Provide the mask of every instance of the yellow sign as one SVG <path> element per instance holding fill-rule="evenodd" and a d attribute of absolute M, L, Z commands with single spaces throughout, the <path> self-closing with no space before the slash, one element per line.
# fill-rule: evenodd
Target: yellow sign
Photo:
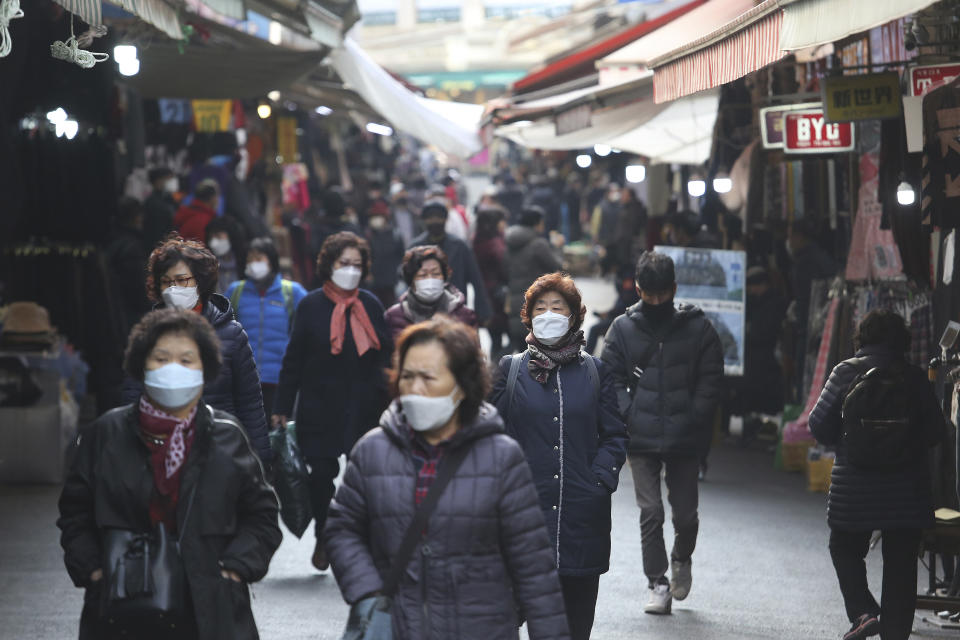
<path fill-rule="evenodd" d="M 826 119 L 830 123 L 877 119 L 887 119 L 900 117 L 902 104 L 899 75 L 895 72 L 884 73 L 826 77 L 823 82 L 823 102 Z"/>
<path fill-rule="evenodd" d="M 277 135 L 277 151 L 284 164 L 296 162 L 298 157 L 297 148 L 297 118 L 286 116 L 276 117 Z"/>
<path fill-rule="evenodd" d="M 192 107 L 196 132 L 217 132 L 229 130 L 232 110 L 232 100 L 192 100 Z"/>

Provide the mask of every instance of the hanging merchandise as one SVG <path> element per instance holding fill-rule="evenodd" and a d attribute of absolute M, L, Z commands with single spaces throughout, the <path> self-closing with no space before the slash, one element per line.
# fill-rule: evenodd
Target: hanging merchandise
<path fill-rule="evenodd" d="M 232 111 L 232 100 L 192 100 L 192 108 L 195 128 L 197 132 L 211 133 L 229 131 Z"/>
<path fill-rule="evenodd" d="M 79 48 L 78 40 L 74 33 L 73 20 L 73 16 L 71 13 L 69 17 L 70 25 L 70 38 L 65 41 L 55 41 L 51 46 L 51 54 L 53 58 L 76 64 L 82 68 L 87 69 L 93 68 L 97 63 L 109 60 L 110 56 L 105 53 L 98 53 L 85 50 Z"/>
<path fill-rule="evenodd" d="M 0 58 L 9 55 L 12 49 L 12 39 L 9 30 L 9 25 L 12 19 L 25 17 L 18 0 L 0 0 Z"/>

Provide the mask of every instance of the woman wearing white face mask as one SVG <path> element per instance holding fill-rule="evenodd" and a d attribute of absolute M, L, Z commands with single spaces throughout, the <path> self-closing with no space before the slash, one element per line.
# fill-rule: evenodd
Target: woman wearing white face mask
<path fill-rule="evenodd" d="M 246 263 L 246 244 L 243 238 L 243 233 L 237 224 L 232 218 L 221 216 L 211 221 L 206 228 L 207 246 L 217 258 L 219 263 L 219 274 L 216 289 L 217 293 L 225 294 L 229 286 L 244 275 Z"/>
<path fill-rule="evenodd" d="M 529 469 L 516 442 L 505 436 L 496 409 L 482 401 L 489 387 L 489 375 L 475 334 L 468 327 L 444 317 L 408 327 L 399 338 L 394 391 L 398 397 L 380 419 L 380 426 L 355 446 L 331 511 L 323 538 L 344 600 L 363 611 L 372 598 L 393 597 L 391 613 L 393 637 L 456 640 L 517 640 L 522 611 L 532 640 L 569 638 L 555 566 Z M 414 535 L 423 532 L 405 558 L 401 557 L 401 541 L 440 479 L 452 472 L 424 526 L 413 526 Z M 383 593 L 387 577 L 395 564 L 399 577 L 392 593 Z"/>
<path fill-rule="evenodd" d="M 79 638 L 111 639 L 125 637 L 155 640 L 211 640 L 222 637 L 257 638 L 257 631 L 250 606 L 247 584 L 261 580 L 283 536 L 277 524 L 278 501 L 236 418 L 201 402 L 204 382 L 215 379 L 221 364 L 217 335 L 206 321 L 191 312 L 166 309 L 152 312 L 133 328 L 125 357 L 126 372 L 144 383 L 144 391 L 133 404 L 108 412 L 80 436 L 74 462 L 61 494 L 59 520 L 66 567 L 76 586 L 86 588 Z M 139 534 L 155 541 L 162 535 L 175 535 L 181 542 L 172 560 L 182 565 L 186 581 L 183 591 L 171 590 L 178 614 L 168 612 L 162 626 L 147 614 L 121 619 L 112 608 L 126 601 L 116 595 L 131 587 L 124 571 L 105 563 L 103 558 L 136 552 L 136 540 L 117 539 L 117 530 Z M 123 565 L 128 572 L 140 566 L 128 557 Z"/>
<path fill-rule="evenodd" d="M 257 238 L 250 243 L 245 271 L 246 279 L 232 282 L 225 294 L 247 334 L 259 369 L 266 415 L 272 415 L 273 400 L 279 379 L 281 364 L 290 336 L 295 310 L 308 293 L 302 285 L 294 281 L 284 279 L 280 273 L 279 256 L 276 247 L 269 238 Z"/>
<path fill-rule="evenodd" d="M 563 273 L 554 273 L 540 277 L 527 289 L 521 319 L 531 331 L 527 338 L 527 351 L 501 359 L 498 377 L 490 397 L 504 419 L 508 433 L 518 440 L 530 465 L 553 546 L 554 559 L 559 571 L 572 639 L 588 640 L 593 624 L 600 575 L 609 569 L 611 514 L 611 495 L 617 488 L 620 470 L 626 458 L 627 432 L 620 413 L 612 377 L 604 363 L 581 350 L 584 343 L 581 327 L 586 311 L 573 280 Z"/>
<path fill-rule="evenodd" d="M 217 377 L 204 386 L 204 401 L 216 408 L 236 416 L 247 432 L 257 453 L 265 464 L 270 464 L 272 457 L 257 365 L 246 334 L 240 323 L 236 321 L 229 300 L 215 292 L 218 272 L 217 258 L 202 243 L 174 238 L 167 240 L 153 251 L 148 262 L 147 293 L 157 308 L 172 308 L 189 310 L 203 316 L 215 330 L 220 341 L 223 364 Z M 123 403 L 135 402 L 142 392 L 142 383 L 127 375 L 123 389 Z"/>
<path fill-rule="evenodd" d="M 321 572 L 329 566 L 319 541 L 339 469 L 339 456 L 350 451 L 358 439 L 374 425 L 389 400 L 385 374 L 394 345 L 383 318 L 383 307 L 373 294 L 359 287 L 370 270 L 369 247 L 365 240 L 350 232 L 341 232 L 327 238 L 321 249 L 317 264 L 317 274 L 323 286 L 307 295 L 296 308 L 291 336 L 282 362 L 271 420 L 276 429 L 287 423 L 288 417 L 295 417 L 299 445 L 310 467 L 311 495 L 317 540 L 311 563 Z"/>
<path fill-rule="evenodd" d="M 449 282 L 450 270 L 446 254 L 434 244 L 412 248 L 405 253 L 401 269 L 403 277 L 408 289 L 395 304 L 386 311 L 386 321 L 395 339 L 406 327 L 429 319 L 438 313 L 447 315 L 475 329 L 477 325 L 476 313 L 466 306 L 465 296 Z"/>

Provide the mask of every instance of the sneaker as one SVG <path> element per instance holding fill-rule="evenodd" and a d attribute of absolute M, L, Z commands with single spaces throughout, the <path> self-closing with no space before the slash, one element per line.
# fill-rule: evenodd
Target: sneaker
<path fill-rule="evenodd" d="M 859 640 L 880 634 L 880 624 L 878 619 L 875 615 L 867 614 L 863 614 L 854 622 L 850 630 L 843 636 L 843 640 Z"/>
<path fill-rule="evenodd" d="M 682 601 L 689 595 L 692 585 L 692 559 L 685 561 L 671 560 L 671 573 L 670 592 L 672 597 L 678 601 Z"/>
<path fill-rule="evenodd" d="M 672 605 L 672 599 L 669 585 L 659 583 L 649 590 L 650 594 L 649 601 L 644 607 L 644 613 L 651 614 L 662 615 L 671 613 Z"/>

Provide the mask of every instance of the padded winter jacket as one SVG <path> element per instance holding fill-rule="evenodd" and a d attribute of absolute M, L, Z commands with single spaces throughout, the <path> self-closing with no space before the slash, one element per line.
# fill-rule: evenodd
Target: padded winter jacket
<path fill-rule="evenodd" d="M 394 637 L 410 640 L 508 640 L 518 638 L 519 615 L 526 619 L 531 640 L 560 640 L 570 637 L 553 556 L 529 468 L 517 443 L 503 433 L 503 425 L 494 407 L 484 404 L 477 419 L 465 426 L 450 440 L 449 448 L 470 447 L 469 453 L 442 494 L 425 533 L 401 579 L 393 607 Z M 414 518 L 416 475 L 409 432 L 397 400 L 382 416 L 380 427 L 367 434 L 354 448 L 343 481 L 330 508 L 324 536 L 328 556 L 345 600 L 351 604 L 383 588 L 383 579 L 399 549 L 404 533 Z"/>
<path fill-rule="evenodd" d="M 438 245 L 447 256 L 451 273 L 449 282 L 466 295 L 468 282 L 474 289 L 474 306 L 479 322 L 484 323 L 491 315 L 492 311 L 484 284 L 484 279 L 478 267 L 473 252 L 468 244 L 462 240 L 448 233 Z M 434 245 L 426 232 L 413 239 L 412 247 Z"/>
<path fill-rule="evenodd" d="M 855 356 L 867 358 L 862 364 L 848 359 L 834 368 L 809 418 L 810 431 L 820 443 L 837 447 L 828 501 L 828 523 L 831 528 L 851 531 L 931 528 L 934 524 L 930 474 L 927 449 L 941 442 L 946 433 L 946 423 L 936 397 L 925 373 L 917 367 L 908 365 L 909 398 L 914 398 L 918 416 L 914 464 L 901 470 L 888 471 L 862 469 L 849 464 L 843 433 L 842 408 L 849 387 L 859 375 L 872 368 L 903 361 L 903 356 L 881 346 L 869 346 L 861 349 Z"/>
<path fill-rule="evenodd" d="M 412 297 L 412 291 L 409 289 L 400 296 L 397 303 L 387 309 L 384 317 L 394 341 L 404 329 L 417 322 L 415 307 L 423 312 L 430 308 Z M 477 317 L 475 312 L 467 306 L 464 294 L 448 283 L 441 298 L 437 302 L 435 313 L 443 314 L 472 328 L 477 329 Z"/>
<path fill-rule="evenodd" d="M 236 417 L 246 431 L 256 452 L 265 464 L 272 462 L 272 450 L 270 446 L 259 375 L 247 335 L 240 323 L 236 321 L 228 299 L 218 294 L 212 294 L 202 313 L 213 327 L 221 343 L 222 365 L 218 377 L 204 387 L 203 401 Z M 143 390 L 143 384 L 127 375 L 123 391 L 123 402 L 128 404 L 137 402 Z"/>
<path fill-rule="evenodd" d="M 509 307 L 508 316 L 513 324 L 519 324 L 521 311 L 524 301 L 524 295 L 528 287 L 540 276 L 558 271 L 562 266 L 562 258 L 544 237 L 531 227 L 516 225 L 506 229 L 505 240 L 507 248 L 506 263 L 509 276 Z M 521 333 L 522 329 L 514 328 Z"/>
<path fill-rule="evenodd" d="M 181 551 L 195 614 L 199 640 L 251 640 L 258 637 L 247 584 L 262 579 L 283 536 L 278 525 L 278 501 L 242 428 L 231 415 L 201 404 L 195 422 L 196 435 L 182 472 L 177 514 L 178 531 L 183 537 Z M 103 582 L 90 583 L 91 574 L 102 567 L 102 533 L 108 527 L 144 532 L 153 530 L 148 509 L 154 490 L 149 451 L 140 436 L 138 403 L 109 411 L 81 433 L 74 461 L 59 500 L 61 539 L 67 571 L 76 586 L 86 588 L 85 605 L 88 609 L 80 629 L 80 638 L 106 638 L 108 632 L 96 617 Z M 221 577 L 220 568 L 236 572 L 245 582 L 239 583 Z"/>
<path fill-rule="evenodd" d="M 524 353 L 511 403 L 506 387 L 512 355 L 501 360 L 491 399 L 504 419 L 508 433 L 518 441 L 530 466 L 555 553 L 555 558 L 560 575 L 581 576 L 598 575 L 608 571 L 611 545 L 611 495 L 618 486 L 619 475 L 626 458 L 628 436 L 618 408 L 616 394 L 609 368 L 597 361 L 599 390 L 595 391 L 586 362 L 578 360 L 561 366 L 549 375 L 546 384 L 541 384 L 532 377 L 527 367 L 529 356 Z"/>
<path fill-rule="evenodd" d="M 293 312 L 307 293 L 303 286 L 296 282 L 291 282 L 292 307 L 288 312 L 287 303 L 282 292 L 282 277 L 278 274 L 262 296 L 256 284 L 250 279 L 245 280 L 238 303 L 234 309 L 236 317 L 246 332 L 259 370 L 261 383 L 278 384 L 282 359 L 289 341 L 293 320 Z M 242 281 L 238 281 L 231 284 L 225 295 L 229 300 L 233 299 L 234 293 Z"/>
<path fill-rule="evenodd" d="M 630 437 L 629 452 L 668 455 L 702 456 L 709 448 L 715 411 L 721 398 L 724 360 L 719 336 L 703 312 L 695 306 L 681 305 L 661 327 L 655 328 L 641 312 L 642 300 L 614 320 L 605 338 L 602 359 L 610 368 L 617 391 L 620 408 L 627 424 Z M 634 375 L 637 367 L 643 370 L 641 376 Z"/>

